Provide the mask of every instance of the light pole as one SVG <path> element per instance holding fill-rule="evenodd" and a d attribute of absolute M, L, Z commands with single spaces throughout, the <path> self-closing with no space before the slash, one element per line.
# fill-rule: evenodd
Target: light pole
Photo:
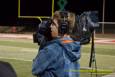
<path fill-rule="evenodd" d="M 102 14 L 103 12 L 102 17 L 102 23 L 103 21 L 102 26 L 102 34 L 104 34 L 104 27 L 105 15 L 105 0 L 103 0 L 103 10 Z"/>

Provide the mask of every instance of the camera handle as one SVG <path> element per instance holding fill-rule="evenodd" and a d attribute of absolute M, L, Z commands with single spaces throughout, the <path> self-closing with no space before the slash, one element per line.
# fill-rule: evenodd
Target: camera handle
<path fill-rule="evenodd" d="M 93 31 L 91 36 L 92 36 L 91 48 L 90 59 L 89 63 L 89 67 L 92 68 L 92 72 L 94 70 L 95 70 L 96 77 L 97 77 L 97 67 L 95 54 L 95 50 L 94 37 L 94 31 Z M 92 77 L 92 73 L 91 71 L 91 77 Z"/>

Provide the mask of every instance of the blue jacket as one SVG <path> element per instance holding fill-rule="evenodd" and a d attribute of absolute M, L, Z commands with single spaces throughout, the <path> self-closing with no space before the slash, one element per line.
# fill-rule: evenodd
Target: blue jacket
<path fill-rule="evenodd" d="M 39 52 L 33 62 L 32 69 L 33 76 L 34 75 L 41 77 L 79 77 L 79 71 L 80 65 L 79 67 L 80 51 L 80 42 L 75 41 L 73 42 L 63 42 L 67 40 L 72 41 L 72 39 L 67 37 L 65 39 L 64 37 L 62 41 L 62 39 L 57 39 L 50 42 L 42 49 Z"/>

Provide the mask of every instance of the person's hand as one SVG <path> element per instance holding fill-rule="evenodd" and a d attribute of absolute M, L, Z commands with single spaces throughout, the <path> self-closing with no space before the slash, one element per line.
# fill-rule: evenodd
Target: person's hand
<path fill-rule="evenodd" d="M 58 25 L 57 20 L 54 19 L 51 25 L 51 31 L 52 37 L 57 37 L 58 35 Z"/>

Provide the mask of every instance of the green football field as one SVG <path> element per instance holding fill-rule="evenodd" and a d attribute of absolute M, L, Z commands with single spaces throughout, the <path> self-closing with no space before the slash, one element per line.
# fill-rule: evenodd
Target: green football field
<path fill-rule="evenodd" d="M 0 60 L 2 61 L 6 61 L 12 64 L 12 65 L 16 72 L 18 76 L 19 77 L 35 77 L 33 76 L 32 75 L 31 71 L 32 65 L 32 61 L 38 52 L 38 50 L 39 46 L 36 44 L 31 41 L 33 40 L 25 39 L 6 39 L 0 38 Z M 102 70 L 104 70 L 99 73 L 98 72 L 98 77 L 100 77 L 105 74 L 108 74 L 108 70 L 110 72 L 115 72 L 115 45 L 110 45 L 109 43 L 109 45 L 96 44 L 95 47 L 96 54 L 97 68 Z M 88 45 L 86 45 L 82 46 L 81 51 L 81 58 L 80 60 L 81 68 L 87 68 L 89 64 L 89 61 L 91 48 L 90 44 Z M 81 73 L 81 77 L 90 77 L 90 73 L 87 72 L 91 72 L 86 70 L 82 70 L 80 71 Z"/>

